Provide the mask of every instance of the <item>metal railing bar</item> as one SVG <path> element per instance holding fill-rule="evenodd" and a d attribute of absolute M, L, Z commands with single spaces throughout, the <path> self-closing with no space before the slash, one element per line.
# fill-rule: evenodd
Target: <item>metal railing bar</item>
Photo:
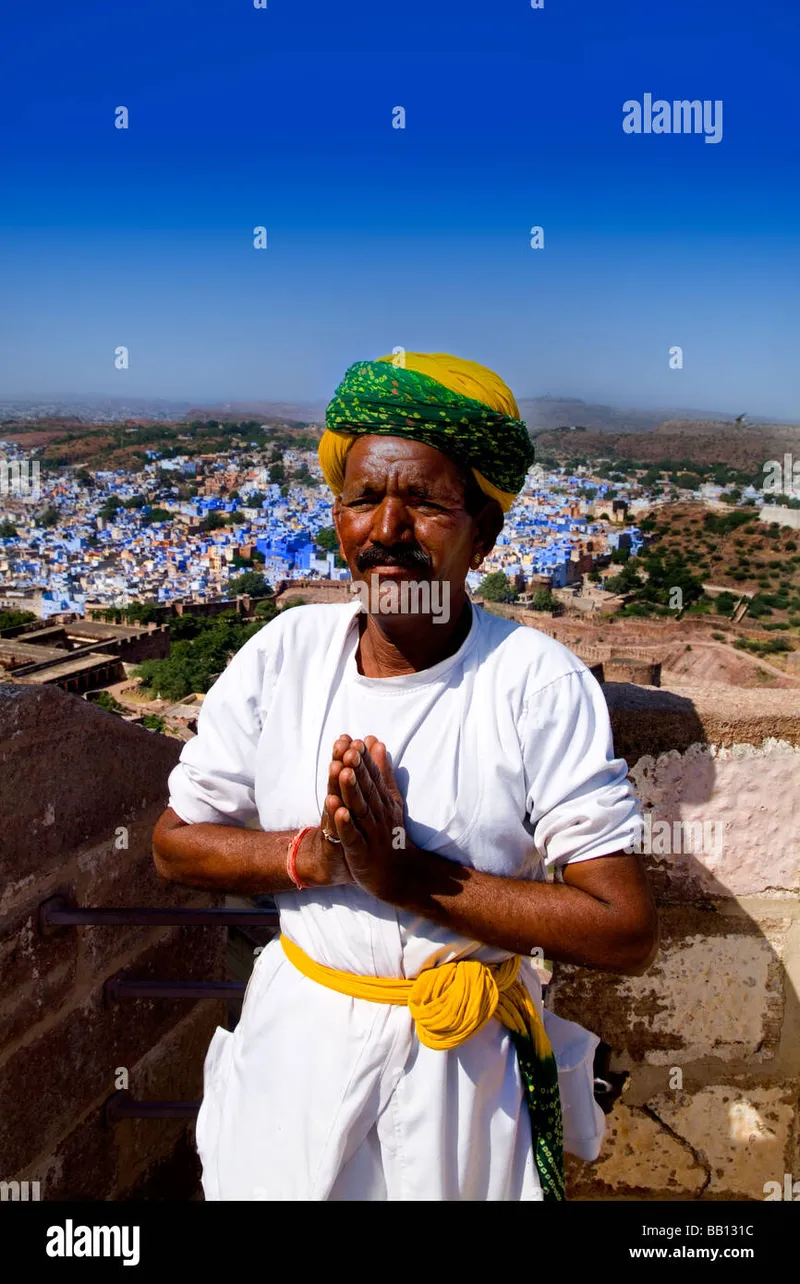
<path fill-rule="evenodd" d="M 230 926 L 275 927 L 279 926 L 279 915 L 276 909 L 216 907 L 201 908 L 97 907 L 76 907 L 69 904 L 65 898 L 55 897 L 44 902 L 39 909 L 40 926 L 44 929 L 71 926 Z"/>
<path fill-rule="evenodd" d="M 142 980 L 124 977 L 118 978 L 111 977 L 105 984 L 105 992 L 108 999 L 114 1001 L 125 998 L 241 999 L 247 984 L 240 982 L 165 981 Z"/>
<path fill-rule="evenodd" d="M 134 1099 L 128 1091 L 123 1090 L 114 1094 L 105 1104 L 104 1111 L 106 1122 L 112 1125 L 123 1119 L 172 1118 L 196 1118 L 201 1102 L 163 1101 L 147 1101 Z"/>

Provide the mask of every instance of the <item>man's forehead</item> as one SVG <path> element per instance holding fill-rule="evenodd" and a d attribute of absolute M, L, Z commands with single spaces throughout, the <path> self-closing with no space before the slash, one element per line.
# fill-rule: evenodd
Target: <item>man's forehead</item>
<path fill-rule="evenodd" d="M 391 478 L 400 481 L 423 478 L 431 485 L 446 486 L 459 485 L 462 481 L 462 475 L 457 465 L 441 452 L 422 443 L 402 438 L 392 438 L 370 435 L 357 440 L 348 452 L 345 470 L 345 479 L 348 484 Z"/>

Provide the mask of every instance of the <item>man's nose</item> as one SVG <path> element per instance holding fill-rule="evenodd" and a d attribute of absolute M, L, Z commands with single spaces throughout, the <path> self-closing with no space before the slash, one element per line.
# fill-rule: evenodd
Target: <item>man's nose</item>
<path fill-rule="evenodd" d="M 401 542 L 403 535 L 413 528 L 410 514 L 403 500 L 397 496 L 386 496 L 374 511 L 372 528 L 370 533 L 372 542 L 382 544 L 385 548 Z"/>

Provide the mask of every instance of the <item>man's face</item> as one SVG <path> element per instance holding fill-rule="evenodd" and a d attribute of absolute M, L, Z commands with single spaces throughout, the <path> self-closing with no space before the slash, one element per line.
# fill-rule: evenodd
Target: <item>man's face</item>
<path fill-rule="evenodd" d="M 340 544 L 354 581 L 368 581 L 376 574 L 381 584 L 388 580 L 447 581 L 453 591 L 461 591 L 474 553 L 490 551 L 492 541 L 482 540 L 479 520 L 471 516 L 465 507 L 464 481 L 458 466 L 444 454 L 424 444 L 405 438 L 368 435 L 358 438 L 347 455 L 344 488 L 334 505 L 334 521 Z"/>

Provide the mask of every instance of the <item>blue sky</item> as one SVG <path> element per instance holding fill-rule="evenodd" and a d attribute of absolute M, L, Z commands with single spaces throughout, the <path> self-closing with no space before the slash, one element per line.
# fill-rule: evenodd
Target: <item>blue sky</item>
<path fill-rule="evenodd" d="M 632 406 L 679 406 L 800 419 L 800 97 L 794 89 L 800 17 L 788 0 L 678 0 L 658 6 L 639 1 L 548 0 L 536 11 L 525 0 L 405 0 L 399 5 L 352 0 L 269 0 L 265 11 L 244 0 L 135 0 L 133 4 L 41 2 L 8 10 L 0 104 L 5 134 L 0 172 L 0 397 L 68 394 L 290 400 L 326 399 L 350 362 L 404 348 L 455 352 L 497 368 L 518 396 L 568 395 Z M 715 145 L 696 135 L 626 135 L 622 105 L 647 93 L 661 99 L 723 100 L 723 138 Z M 129 370 L 114 369 L 116 346 L 129 347 Z M 256 225 L 267 227 L 268 249 L 252 248 Z M 544 227 L 544 249 L 530 249 L 531 226 Z M 683 348 L 683 369 L 669 369 L 669 348 Z M 391 128 L 395 106 L 406 108 L 406 129 Z M 129 109 L 129 129 L 113 127 L 119 105 Z"/>

